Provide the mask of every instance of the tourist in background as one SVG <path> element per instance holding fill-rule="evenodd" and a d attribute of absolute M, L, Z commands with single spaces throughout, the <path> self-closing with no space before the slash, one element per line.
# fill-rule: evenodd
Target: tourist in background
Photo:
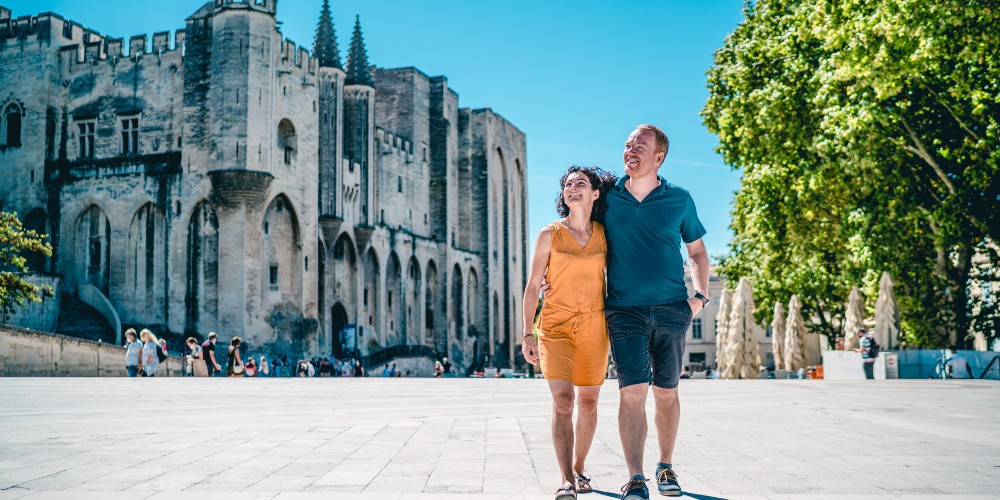
<path fill-rule="evenodd" d="M 950 378 L 963 379 L 972 378 L 971 368 L 965 356 L 959 352 L 958 347 L 959 346 L 953 345 L 950 348 L 952 355 L 945 364 L 950 371 Z"/>
<path fill-rule="evenodd" d="M 208 377 L 212 377 L 216 376 L 216 373 L 220 372 L 222 367 L 216 360 L 215 351 L 217 336 L 215 332 L 210 332 L 206 341 L 201 344 L 203 358 L 206 364 L 207 374 Z"/>
<path fill-rule="evenodd" d="M 552 396 L 552 439 L 561 475 L 561 486 L 556 492 L 556 500 L 569 500 L 594 490 L 584 467 L 596 432 L 598 398 L 607 370 L 609 343 L 604 313 L 605 276 L 607 246 L 602 225 L 607 191 L 615 185 L 616 177 L 598 169 L 573 166 L 562 176 L 556 206 L 561 219 L 546 226 L 538 236 L 523 299 L 523 336 L 522 352 L 526 361 L 533 365 L 540 362 Z M 532 334 L 543 278 L 547 279 L 549 288 L 541 314 L 538 340 Z M 578 419 L 574 433 L 574 406 L 578 407 Z"/>
<path fill-rule="evenodd" d="M 237 376 L 242 376 L 244 369 L 242 359 L 241 360 L 239 349 L 241 341 L 240 337 L 233 337 L 228 348 L 227 372 L 226 373 L 228 377 Z"/>
<path fill-rule="evenodd" d="M 157 348 L 159 341 L 153 333 L 147 329 L 140 330 L 140 339 L 143 343 L 142 354 L 142 370 L 143 376 L 150 377 L 154 377 L 158 370 L 160 365 L 157 353 Z"/>
<path fill-rule="evenodd" d="M 263 377 L 270 377 L 270 371 L 268 363 L 266 356 L 261 355 L 258 370 L 258 376 Z"/>
<path fill-rule="evenodd" d="M 138 377 L 142 355 L 142 344 L 137 339 L 135 329 L 129 328 L 125 333 L 127 342 L 125 346 L 126 350 L 125 360 L 128 377 Z"/>
<path fill-rule="evenodd" d="M 192 376 L 197 377 L 204 377 L 208 376 L 207 367 L 204 358 L 204 354 L 202 348 L 194 337 L 189 337 L 186 342 L 187 347 L 190 349 L 190 354 L 187 355 L 187 359 L 190 370 Z"/>
<path fill-rule="evenodd" d="M 874 379 L 874 364 L 878 353 L 877 344 L 874 338 L 871 334 L 867 333 L 866 329 L 862 327 L 858 329 L 857 335 L 859 336 L 859 347 L 853 350 L 861 354 L 863 370 L 865 374 L 865 378 L 870 380 Z"/>
<path fill-rule="evenodd" d="M 249 357 L 246 363 L 244 372 L 244 376 L 249 377 L 253 377 L 257 376 L 257 367 L 255 361 L 253 357 Z"/>

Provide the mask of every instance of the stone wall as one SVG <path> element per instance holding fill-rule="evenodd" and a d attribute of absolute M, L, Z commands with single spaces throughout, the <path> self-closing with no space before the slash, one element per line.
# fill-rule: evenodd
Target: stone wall
<path fill-rule="evenodd" d="M 50 295 L 43 293 L 41 302 L 26 302 L 14 313 L 7 318 L 6 323 L 18 327 L 46 331 L 54 331 L 57 325 L 60 308 L 59 298 L 60 286 L 60 277 L 54 275 L 30 274 L 21 277 L 35 285 L 51 286 L 54 294 Z"/>
<path fill-rule="evenodd" d="M 43 332 L 28 330 L 0 324 L 0 376 L 78 376 L 83 377 L 104 376 L 127 376 L 124 362 L 125 349 L 121 347 L 102 343 Z M 156 376 L 181 376 L 184 359 L 178 356 L 170 356 Z"/>

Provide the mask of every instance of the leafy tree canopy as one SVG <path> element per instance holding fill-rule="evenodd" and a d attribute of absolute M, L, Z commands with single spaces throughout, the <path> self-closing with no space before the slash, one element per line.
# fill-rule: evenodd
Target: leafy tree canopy
<path fill-rule="evenodd" d="M 982 300 L 981 284 L 1000 280 L 997 244 L 1000 239 L 1000 98 L 1000 7 L 988 0 L 762 0 L 746 4 L 745 19 L 718 50 L 709 77 L 710 96 L 702 112 L 707 127 L 718 136 L 724 161 L 743 172 L 743 183 L 735 198 L 732 225 L 735 234 L 730 253 L 721 259 L 721 272 L 734 283 L 743 276 L 752 278 L 761 323 L 776 301 L 786 302 L 793 293 L 802 297 L 804 314 L 814 331 L 833 337 L 839 335 L 850 287 L 860 284 L 871 316 L 881 271 L 888 271 L 897 282 L 905 342 L 936 347 L 963 340 L 971 329 L 997 339 L 997 300 Z"/>
<path fill-rule="evenodd" d="M 50 257 L 52 250 L 50 245 L 44 241 L 46 236 L 38 234 L 32 230 L 25 230 L 15 213 L 0 212 L 0 310 L 4 319 L 27 301 L 40 302 L 43 289 L 52 294 L 51 288 L 33 285 L 22 278 L 23 274 L 28 271 L 24 254 L 31 252 L 39 252 Z"/>

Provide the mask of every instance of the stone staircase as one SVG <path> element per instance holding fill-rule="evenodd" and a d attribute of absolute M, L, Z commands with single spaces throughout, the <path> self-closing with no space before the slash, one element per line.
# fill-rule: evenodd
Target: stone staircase
<path fill-rule="evenodd" d="M 106 343 L 115 343 L 116 335 L 108 321 L 95 309 L 82 301 L 74 295 L 65 293 L 61 297 L 61 304 L 59 317 L 55 333 L 72 337 L 96 341 L 100 340 Z"/>

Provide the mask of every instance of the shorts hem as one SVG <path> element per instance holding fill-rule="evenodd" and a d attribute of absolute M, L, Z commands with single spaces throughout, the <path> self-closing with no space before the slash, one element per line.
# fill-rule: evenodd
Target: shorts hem
<path fill-rule="evenodd" d="M 644 384 L 649 385 L 653 382 L 650 380 L 642 380 L 642 379 L 634 381 L 630 381 L 629 380 L 627 384 L 623 379 L 619 378 L 619 389 L 635 385 Z"/>

